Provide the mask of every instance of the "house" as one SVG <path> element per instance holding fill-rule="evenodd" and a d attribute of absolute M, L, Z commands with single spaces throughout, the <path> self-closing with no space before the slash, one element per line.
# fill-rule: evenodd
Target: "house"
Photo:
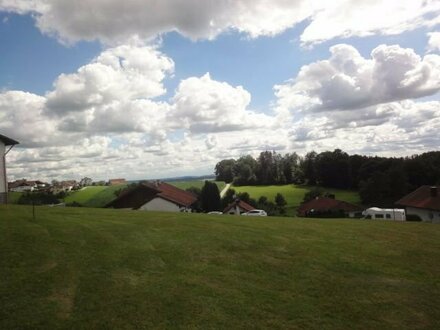
<path fill-rule="evenodd" d="M 347 202 L 334 199 L 335 198 L 323 197 L 318 197 L 300 205 L 297 212 L 299 216 L 303 217 L 314 216 L 318 217 L 335 216 L 347 216 L 352 217 L 361 216 L 362 208 Z"/>
<path fill-rule="evenodd" d="M 119 185 L 126 184 L 126 180 L 123 178 L 119 178 L 117 179 L 110 179 L 108 183 L 110 186 L 115 185 Z"/>
<path fill-rule="evenodd" d="M 192 205 L 197 201 L 197 197 L 193 194 L 161 181 L 156 181 L 154 182 L 143 182 L 131 189 L 128 189 L 124 191 L 115 199 L 105 206 L 105 207 L 132 209 L 148 211 L 192 212 Z"/>
<path fill-rule="evenodd" d="M 404 207 L 408 218 L 411 216 L 417 216 L 423 221 L 436 223 L 440 223 L 440 197 L 439 192 L 440 186 L 432 186 L 424 185 L 400 199 L 395 204 L 401 207 Z"/>
<path fill-rule="evenodd" d="M 8 184 L 9 191 L 14 192 L 31 192 L 37 189 L 38 187 L 36 181 L 28 181 L 25 179 L 20 179 L 22 180 L 17 180 Z"/>
<path fill-rule="evenodd" d="M 236 199 L 236 200 L 228 205 L 223 211 L 224 214 L 239 215 L 243 213 L 248 212 L 255 209 L 254 207 L 245 202 L 240 200 L 241 199 Z"/>
<path fill-rule="evenodd" d="M 78 187 L 76 180 L 68 180 L 64 181 L 61 181 L 53 184 L 50 190 L 53 194 L 57 194 L 63 192 L 69 192 Z"/>
<path fill-rule="evenodd" d="M 6 156 L 8 152 L 12 149 L 14 145 L 20 143 L 10 138 L 0 134 L 0 204 L 7 203 L 7 198 L 8 186 L 6 172 Z"/>

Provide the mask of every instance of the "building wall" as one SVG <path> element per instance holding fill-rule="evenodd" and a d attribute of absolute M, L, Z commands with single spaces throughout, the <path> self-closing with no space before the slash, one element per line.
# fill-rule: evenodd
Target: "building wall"
<path fill-rule="evenodd" d="M 6 152 L 4 142 L 0 141 L 0 193 L 6 193 L 7 191 L 5 173 L 5 150 Z"/>
<path fill-rule="evenodd" d="M 156 197 L 139 208 L 139 210 L 156 211 L 181 212 L 179 211 L 181 211 L 179 206 L 173 203 L 163 199 L 159 197 Z"/>
<path fill-rule="evenodd" d="M 423 221 L 436 223 L 440 223 L 440 211 L 435 211 L 431 210 L 408 207 L 407 207 L 406 211 L 407 215 L 416 215 L 420 217 Z"/>

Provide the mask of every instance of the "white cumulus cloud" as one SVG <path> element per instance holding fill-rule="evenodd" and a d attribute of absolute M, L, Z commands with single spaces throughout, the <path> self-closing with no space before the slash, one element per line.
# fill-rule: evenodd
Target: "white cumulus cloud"
<path fill-rule="evenodd" d="M 402 48 L 396 45 L 380 45 L 371 52 L 371 58 L 364 58 L 354 47 L 344 44 L 339 44 L 330 48 L 331 56 L 328 60 L 319 61 L 302 67 L 296 77 L 286 84 L 275 86 L 276 94 L 278 101 L 279 111 L 287 110 L 294 111 L 322 111 L 338 109 L 359 109 L 378 104 L 401 100 L 417 98 L 435 94 L 440 90 L 440 56 L 431 54 L 422 58 L 411 49 Z"/>
<path fill-rule="evenodd" d="M 0 10 L 22 13 L 30 12 L 35 15 L 37 25 L 42 32 L 53 35 L 68 43 L 80 40 L 99 40 L 109 44 L 120 43 L 135 35 L 143 39 L 153 38 L 158 35 L 172 31 L 177 31 L 183 35 L 192 39 L 212 39 L 221 33 L 230 30 L 242 32 L 251 37 L 270 36 L 280 33 L 304 21 L 309 22 L 300 38 L 303 44 L 312 44 L 339 37 L 364 36 L 375 34 L 391 35 L 425 26 L 433 26 L 439 23 L 440 3 L 436 0 L 393 0 L 381 1 L 337 0 L 333 1 L 319 0 L 225 0 L 221 1 L 211 0 L 169 0 L 153 1 L 131 0 L 122 1 L 118 0 L 83 0 L 69 1 L 47 0 L 34 1 L 14 0 L 0 0 Z"/>

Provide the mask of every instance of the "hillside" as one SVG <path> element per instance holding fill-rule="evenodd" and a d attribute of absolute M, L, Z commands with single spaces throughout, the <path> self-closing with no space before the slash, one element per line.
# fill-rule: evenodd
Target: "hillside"
<path fill-rule="evenodd" d="M 287 213 L 290 215 L 294 215 L 298 206 L 302 203 L 305 194 L 314 187 L 309 186 L 295 185 L 289 184 L 287 185 L 255 186 L 232 186 L 233 189 L 238 192 L 245 192 L 249 193 L 250 197 L 258 200 L 259 197 L 266 196 L 269 200 L 273 202 L 277 193 L 281 193 L 285 198 L 287 202 Z M 324 191 L 334 194 L 336 198 L 353 204 L 359 205 L 361 204 L 359 195 L 356 191 L 328 188 L 320 188 Z"/>
<path fill-rule="evenodd" d="M 394 328 L 398 329 L 439 328 L 440 226 L 422 223 L 401 223 L 352 220 L 315 220 L 279 218 L 255 218 L 193 214 L 144 212 L 102 209 L 36 207 L 36 220 L 32 220 L 32 207 L 8 205 L 0 207 L 1 256 L 0 261 L 0 329 L 101 328 L 127 329 L 132 328 L 267 328 L 349 329 Z"/>

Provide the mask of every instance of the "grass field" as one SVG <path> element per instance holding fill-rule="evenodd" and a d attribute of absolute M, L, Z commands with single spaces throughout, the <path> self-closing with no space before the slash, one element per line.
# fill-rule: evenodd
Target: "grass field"
<path fill-rule="evenodd" d="M 168 182 L 168 183 L 177 187 L 184 190 L 189 188 L 191 187 L 202 188 L 204 184 L 205 180 L 188 180 L 186 181 L 172 181 Z M 218 187 L 219 191 L 221 191 L 225 186 L 225 182 L 221 181 L 212 181 L 215 182 Z"/>
<path fill-rule="evenodd" d="M 266 196 L 270 201 L 274 202 L 274 199 L 277 193 L 281 193 L 285 198 L 287 202 L 287 213 L 292 216 L 296 211 L 297 207 L 302 203 L 304 195 L 314 187 L 307 186 L 290 185 L 253 186 L 235 186 L 231 187 L 238 192 L 245 192 L 249 193 L 250 197 L 257 199 L 261 196 Z M 342 200 L 353 204 L 360 205 L 360 199 L 359 195 L 356 191 L 342 190 L 330 188 L 322 188 L 325 192 L 329 192 L 335 194 L 336 199 Z"/>
<path fill-rule="evenodd" d="M 72 192 L 63 200 L 67 203 L 75 202 L 79 203 L 83 206 L 90 207 L 96 207 L 98 208 L 103 207 L 113 199 L 116 198 L 115 191 L 125 188 L 128 185 L 117 185 L 113 186 L 89 186 L 84 189 Z"/>
<path fill-rule="evenodd" d="M 279 218 L 255 218 L 193 214 L 143 212 L 101 209 L 37 207 L 35 221 L 29 206 L 0 206 L 0 252 L 0 329 L 89 329 L 178 328 L 327 329 L 439 329 L 440 322 L 440 226 L 422 223 L 397 223 L 381 221 L 343 220 L 315 220 Z"/>

